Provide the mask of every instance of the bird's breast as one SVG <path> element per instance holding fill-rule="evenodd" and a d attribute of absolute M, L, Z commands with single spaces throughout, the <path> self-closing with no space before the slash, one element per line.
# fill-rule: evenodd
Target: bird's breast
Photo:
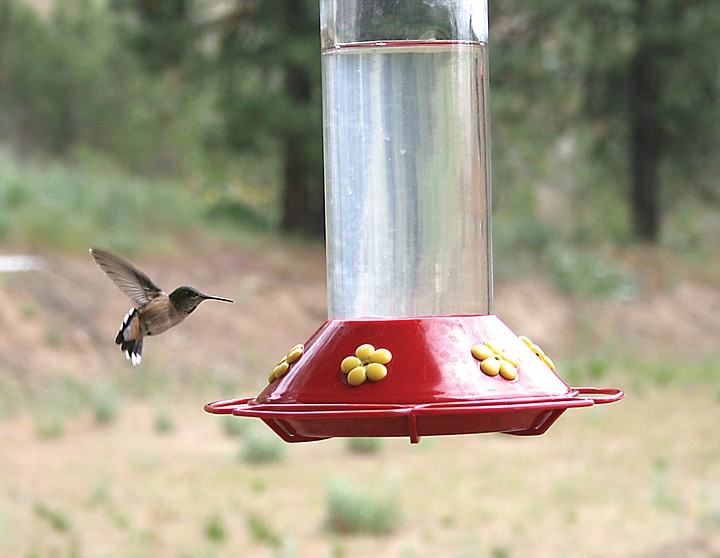
<path fill-rule="evenodd" d="M 145 335 L 157 335 L 176 325 L 182 321 L 183 317 L 169 302 L 167 299 L 159 299 L 148 304 L 140 310 L 141 322 L 141 332 Z"/>

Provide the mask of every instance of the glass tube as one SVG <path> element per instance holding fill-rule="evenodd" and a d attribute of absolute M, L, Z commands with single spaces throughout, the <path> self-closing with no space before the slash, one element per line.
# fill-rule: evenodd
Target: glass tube
<path fill-rule="evenodd" d="M 487 0 L 320 0 L 322 49 L 327 262 L 329 314 L 330 318 L 397 317 L 491 313 L 492 275 L 487 90 Z"/>

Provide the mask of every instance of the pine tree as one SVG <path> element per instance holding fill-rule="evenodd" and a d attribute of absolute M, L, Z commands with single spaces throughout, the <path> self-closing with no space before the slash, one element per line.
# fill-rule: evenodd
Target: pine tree
<path fill-rule="evenodd" d="M 221 111 L 225 119 L 227 141 L 231 147 L 242 150 L 269 140 L 277 142 L 283 163 L 283 189 L 280 227 L 285 231 L 321 236 L 324 229 L 319 24 L 317 0 L 267 0 L 257 1 L 237 0 L 233 9 L 222 18 L 220 33 L 219 71 L 221 84 Z"/>
<path fill-rule="evenodd" d="M 707 199 L 720 200 L 720 189 L 715 179 L 717 167 L 709 156 L 720 150 L 720 107 L 718 103 L 720 64 L 720 4 L 713 0 L 584 0 L 568 3 L 562 0 L 540 0 L 530 3 L 519 0 L 506 0 L 493 6 L 490 23 L 502 22 L 497 42 L 493 43 L 491 58 L 500 69 L 492 71 L 493 86 L 507 87 L 531 105 L 543 107 L 529 117 L 541 114 L 546 127 L 557 131 L 583 121 L 595 132 L 588 158 L 613 169 L 625 184 L 635 238 L 653 243 L 659 240 L 664 193 L 673 200 L 683 188 Z"/>

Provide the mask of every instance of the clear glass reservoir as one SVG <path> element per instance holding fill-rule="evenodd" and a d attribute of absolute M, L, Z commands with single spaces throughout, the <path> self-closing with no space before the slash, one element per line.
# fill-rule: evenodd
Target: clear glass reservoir
<path fill-rule="evenodd" d="M 487 104 L 487 0 L 320 0 L 321 12 L 325 178 L 329 314 L 330 318 L 397 317 L 491 313 L 492 301 L 492 268 L 490 214 L 490 187 Z"/>

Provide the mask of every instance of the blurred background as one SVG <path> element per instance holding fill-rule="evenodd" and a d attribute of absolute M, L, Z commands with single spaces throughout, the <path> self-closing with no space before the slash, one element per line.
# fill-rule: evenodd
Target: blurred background
<path fill-rule="evenodd" d="M 609 407 L 571 411 L 543 436 L 527 440 L 497 435 L 423 439 L 417 447 L 404 440 L 337 440 L 289 446 L 253 420 L 210 416 L 201 409 L 207 401 L 259 393 L 274 365 L 294 344 L 305 341 L 326 318 L 318 12 L 314 0 L 0 0 L 0 557 L 216 557 L 240 553 L 271 557 L 317 557 L 720 556 L 720 209 L 720 4 L 713 0 L 490 0 L 490 73 L 495 311 L 515 332 L 532 337 L 558 364 L 558 372 L 569 385 L 614 385 L 627 391 L 625 400 Z M 142 366 L 132 368 L 112 341 L 130 302 L 99 272 L 86 251 L 93 245 L 125 254 L 166 290 L 189 283 L 208 293 L 234 298 L 235 305 L 203 305 L 184 325 L 146 343 Z"/>

